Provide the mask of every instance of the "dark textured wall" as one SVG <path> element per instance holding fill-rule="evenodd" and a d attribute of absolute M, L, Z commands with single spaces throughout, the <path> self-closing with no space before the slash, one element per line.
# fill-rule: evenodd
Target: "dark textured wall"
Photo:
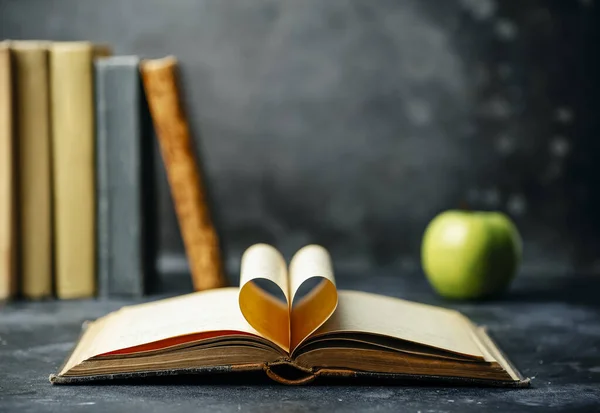
<path fill-rule="evenodd" d="M 518 223 L 524 237 L 525 269 L 548 271 L 600 271 L 600 189 L 598 175 L 599 124 L 598 5 L 595 1 L 397 0 L 0 0 L 0 38 L 88 39 L 112 43 L 116 53 L 158 57 L 172 53 L 181 59 L 186 99 L 196 141 L 206 169 L 230 270 L 235 273 L 242 250 L 259 240 L 276 244 L 288 257 L 304 243 L 317 242 L 329 247 L 339 268 L 408 270 L 418 268 L 420 239 L 427 222 L 440 211 L 466 203 L 473 209 L 502 209 Z M 174 272 L 186 272 L 183 251 L 161 163 L 156 159 L 157 183 L 158 266 L 165 280 Z"/>

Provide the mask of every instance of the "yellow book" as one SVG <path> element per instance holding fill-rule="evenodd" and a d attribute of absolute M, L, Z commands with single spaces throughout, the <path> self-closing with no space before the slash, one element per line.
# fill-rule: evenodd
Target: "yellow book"
<path fill-rule="evenodd" d="M 12 297 L 16 292 L 16 253 L 15 224 L 16 219 L 15 212 L 15 164 L 14 160 L 15 148 L 13 114 L 13 74 L 11 60 L 11 53 L 7 42 L 0 42 L 0 300 Z"/>
<path fill-rule="evenodd" d="M 108 47 L 83 42 L 55 42 L 50 45 L 50 65 L 53 171 L 54 184 L 55 276 L 57 297 L 66 299 L 90 297 L 95 294 L 95 189 L 94 162 L 94 107 L 93 84 L 93 60 L 95 56 L 109 55 Z"/>
<path fill-rule="evenodd" d="M 530 384 L 507 359 L 484 330 L 457 311 L 381 295 L 337 289 L 330 257 L 325 248 L 311 244 L 298 251 L 287 266 L 281 254 L 271 245 L 258 244 L 248 248 L 241 260 L 240 288 L 219 288 L 127 307 L 86 324 L 82 336 L 58 373 L 50 376 L 50 381 L 57 384 L 99 380 L 197 373 L 202 374 L 248 371 L 264 372 L 271 379 L 286 384 L 305 384 L 322 377 L 383 379 L 449 382 L 459 384 L 524 387 Z"/>
<path fill-rule="evenodd" d="M 16 126 L 18 141 L 18 160 L 19 182 L 18 186 L 20 258 L 21 292 L 24 297 L 34 299 L 50 296 L 52 292 L 51 173 L 49 98 L 48 43 L 39 41 L 19 41 L 11 43 L 16 71 Z"/>

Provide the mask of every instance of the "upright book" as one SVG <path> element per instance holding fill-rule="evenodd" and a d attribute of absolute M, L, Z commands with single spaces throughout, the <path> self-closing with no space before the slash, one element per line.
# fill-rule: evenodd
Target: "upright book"
<path fill-rule="evenodd" d="M 248 249 L 242 257 L 240 287 L 215 289 L 123 308 L 86 325 L 80 340 L 58 373 L 50 376 L 51 383 L 75 383 L 102 379 L 129 378 L 158 375 L 250 371 L 263 371 L 272 379 L 285 384 L 305 384 L 319 377 L 354 377 L 427 380 L 514 387 L 526 386 L 530 383 L 511 364 L 484 330 L 456 311 L 363 292 L 337 290 L 329 255 L 324 248 L 314 245 L 306 246 L 295 254 L 287 270 L 283 257 L 274 247 L 258 244 Z M 261 288 L 265 282 L 278 287 L 283 300 Z M 316 279 L 317 285 L 306 294 L 301 294 L 307 285 L 313 285 Z"/>
<path fill-rule="evenodd" d="M 94 295 L 96 290 L 95 269 L 96 264 L 95 255 L 95 179 L 94 168 L 95 160 L 94 149 L 95 145 L 93 79 L 93 60 L 98 54 L 103 55 L 109 54 L 107 48 L 83 41 L 79 42 L 55 42 L 50 45 L 51 112 L 54 191 L 54 230 L 56 293 L 58 297 L 65 299 L 90 297 Z"/>
<path fill-rule="evenodd" d="M 139 59 L 135 56 L 116 56 L 98 59 L 95 63 L 96 138 L 97 230 L 98 255 L 97 260 L 99 290 L 100 296 L 140 296 L 145 292 L 145 268 L 143 186 L 142 182 L 143 154 L 142 146 L 151 144 L 143 95 L 139 70 Z"/>
<path fill-rule="evenodd" d="M 15 171 L 15 142 L 13 116 L 13 75 L 11 54 L 8 42 L 0 42 L 0 300 L 11 298 L 16 292 L 16 232 L 15 228 L 16 216 L 15 200 L 16 196 L 15 188 L 16 184 Z"/>
<path fill-rule="evenodd" d="M 48 41 L 18 41 L 11 44 L 14 54 L 16 86 L 16 126 L 18 145 L 18 168 L 19 180 L 18 189 L 20 258 L 19 265 L 21 277 L 21 293 L 26 298 L 37 299 L 52 295 L 52 241 L 51 218 L 51 169 L 49 91 Z"/>
<path fill-rule="evenodd" d="M 156 131 L 176 213 L 191 271 L 193 285 L 196 291 L 222 287 L 226 285 L 217 233 L 213 225 L 206 192 L 194 152 L 192 138 L 180 96 L 177 72 L 178 64 L 174 57 L 142 61 L 140 69 L 153 123 Z"/>

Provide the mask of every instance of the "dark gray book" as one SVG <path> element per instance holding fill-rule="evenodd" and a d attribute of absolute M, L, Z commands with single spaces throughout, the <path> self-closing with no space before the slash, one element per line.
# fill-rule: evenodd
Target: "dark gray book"
<path fill-rule="evenodd" d="M 117 56 L 95 60 L 95 83 L 97 148 L 96 152 L 97 190 L 97 265 L 99 292 L 100 296 L 142 296 L 145 290 L 146 251 L 144 239 L 144 230 L 143 145 L 151 141 L 144 136 L 148 133 L 146 110 L 139 71 L 139 58 L 135 56 Z"/>

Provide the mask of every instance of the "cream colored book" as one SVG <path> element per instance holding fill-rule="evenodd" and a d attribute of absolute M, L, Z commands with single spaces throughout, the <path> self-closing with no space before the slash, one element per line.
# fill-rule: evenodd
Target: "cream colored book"
<path fill-rule="evenodd" d="M 20 258 L 21 289 L 22 295 L 26 298 L 36 299 L 50 296 L 52 292 L 51 172 L 49 92 L 48 42 L 38 41 L 18 41 L 11 43 L 16 71 L 16 125 L 18 144 L 18 160 L 19 182 L 18 186 Z"/>
<path fill-rule="evenodd" d="M 89 297 L 95 295 L 95 220 L 94 129 L 93 57 L 109 55 L 107 46 L 83 42 L 53 42 L 50 47 L 51 110 L 52 118 L 52 151 L 53 155 L 55 268 L 56 291 L 57 297 L 66 299 Z"/>
<path fill-rule="evenodd" d="M 467 384 L 521 387 L 530 383 L 508 361 L 484 330 L 456 311 L 365 292 L 337 290 L 329 253 L 318 245 L 308 245 L 295 254 L 288 268 L 281 254 L 273 246 L 258 244 L 249 248 L 242 257 L 240 287 L 215 289 L 123 308 L 86 325 L 82 336 L 58 373 L 49 377 L 52 383 L 69 383 L 118 378 L 131 378 L 158 375 L 252 371 L 262 371 L 274 380 L 287 384 L 306 384 L 320 377 L 330 377 L 444 381 Z"/>
<path fill-rule="evenodd" d="M 15 234 L 16 211 L 15 206 L 16 190 L 15 167 L 15 142 L 13 116 L 13 83 L 14 73 L 12 69 L 11 54 L 8 42 L 0 42 L 0 300 L 11 298 L 16 292 L 16 252 L 17 248 Z"/>

